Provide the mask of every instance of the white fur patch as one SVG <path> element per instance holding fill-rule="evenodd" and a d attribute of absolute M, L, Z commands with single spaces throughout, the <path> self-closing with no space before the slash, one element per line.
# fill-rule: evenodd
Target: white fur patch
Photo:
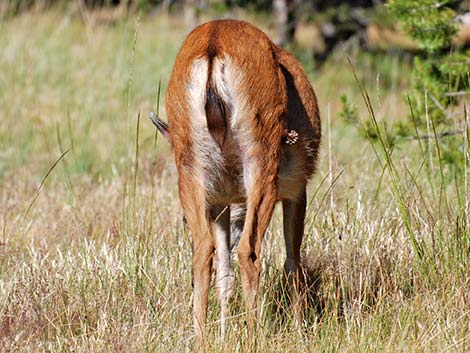
<path fill-rule="evenodd" d="M 187 98 L 191 112 L 191 124 L 193 129 L 197 129 L 199 130 L 206 126 L 205 108 L 206 94 L 206 88 L 208 76 L 208 62 L 206 58 L 201 58 L 193 61 L 191 71 L 190 78 L 187 85 Z"/>
<path fill-rule="evenodd" d="M 207 58 L 202 58 L 194 61 L 191 68 L 190 78 L 187 84 L 187 98 L 190 109 L 190 119 L 192 139 L 194 143 L 195 160 L 197 173 L 197 177 L 201 184 L 209 193 L 214 188 L 215 176 L 220 168 L 223 159 L 218 146 L 211 136 L 207 127 L 207 122 L 205 109 L 206 99 L 207 81 L 209 76 L 208 69 L 209 67 Z"/>
<path fill-rule="evenodd" d="M 256 159 L 253 152 L 254 140 L 251 132 L 255 112 L 248 102 L 244 89 L 245 79 L 243 70 L 237 68 L 230 57 L 226 56 L 222 59 L 217 59 L 214 63 L 214 71 L 213 78 L 219 95 L 230 107 L 231 112 L 230 121 L 230 127 L 236 140 L 239 145 L 242 152 L 243 174 L 245 190 L 249 190 L 253 184 L 253 180 L 257 166 L 255 164 Z"/>

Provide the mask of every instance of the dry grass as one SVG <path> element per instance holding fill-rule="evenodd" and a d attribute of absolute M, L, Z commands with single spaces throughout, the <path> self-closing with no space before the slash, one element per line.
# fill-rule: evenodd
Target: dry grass
<path fill-rule="evenodd" d="M 0 345 L 2 352 L 190 352 L 192 339 L 190 267 L 190 239 L 183 226 L 175 182 L 176 176 L 166 144 L 154 144 L 154 130 L 147 118 L 140 120 L 139 154 L 134 145 L 138 111 L 144 116 L 155 104 L 158 80 L 165 86 L 178 45 L 185 34 L 178 21 L 159 17 L 142 20 L 133 52 L 135 17 L 111 28 L 86 28 L 77 21 L 52 14 L 38 16 L 26 15 L 0 24 L 0 68 L 0 97 Z M 410 142 L 393 151 L 393 168 L 388 166 L 379 145 L 376 152 L 353 128 L 337 119 L 339 93 L 346 92 L 360 105 L 359 90 L 345 61 L 312 78 L 319 95 L 324 119 L 324 139 L 320 169 L 311 184 L 304 253 L 315 281 L 305 327 L 298 331 L 291 322 L 289 309 L 282 316 L 276 311 L 277 291 L 284 255 L 279 209 L 273 219 L 263 249 L 262 314 L 255 342 L 247 343 L 240 288 L 234 298 L 227 340 L 223 344 L 217 341 L 218 309 L 215 297 L 210 300 L 208 351 L 337 352 L 466 352 L 470 346 L 470 271 L 469 186 L 464 174 L 453 177 L 448 169 L 439 174 L 435 140 L 430 142 L 431 153 L 420 154 L 417 142 Z M 384 57 L 382 66 L 367 58 L 357 62 L 359 73 L 369 84 L 381 119 L 390 119 L 407 111 L 398 98 L 405 82 L 401 62 Z M 54 169 L 30 211 L 26 212 L 44 175 L 60 154 L 68 148 L 72 149 Z M 327 102 L 331 102 L 331 133 L 327 123 Z M 413 247 L 412 236 L 423 250 L 421 258 Z M 372 78 L 383 69 L 379 82 Z"/>

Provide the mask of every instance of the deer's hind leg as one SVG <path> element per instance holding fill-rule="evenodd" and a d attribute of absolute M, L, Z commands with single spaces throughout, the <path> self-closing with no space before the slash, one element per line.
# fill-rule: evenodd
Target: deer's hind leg
<path fill-rule="evenodd" d="M 305 186 L 298 197 L 290 200 L 286 199 L 282 200 L 283 214 L 283 228 L 286 250 L 286 259 L 284 268 L 287 285 L 288 294 L 293 306 L 296 321 L 299 325 L 303 320 L 303 314 L 300 296 L 300 282 L 302 274 L 301 264 L 300 251 L 304 230 L 304 223 L 306 207 L 306 193 Z"/>
<path fill-rule="evenodd" d="M 216 206 L 211 208 L 211 221 L 213 225 L 213 229 L 215 238 L 216 250 L 215 256 L 216 278 L 215 285 L 219 299 L 221 312 L 220 315 L 220 335 L 222 340 L 224 339 L 226 328 L 226 323 L 229 312 L 229 302 L 234 290 L 234 276 L 232 267 L 230 237 L 230 205 L 225 206 Z"/>
<path fill-rule="evenodd" d="M 210 288 L 212 261 L 215 248 L 215 245 L 209 210 L 206 205 L 206 193 L 204 188 L 199 179 L 190 171 L 179 171 L 179 191 L 181 203 L 183 208 L 186 221 L 192 237 L 192 271 L 193 293 L 193 312 L 194 330 L 196 345 L 199 346 L 203 343 L 204 337 L 208 303 L 208 296 Z"/>
<path fill-rule="evenodd" d="M 244 172 L 245 184 L 247 198 L 246 207 L 246 214 L 243 229 L 237 251 L 238 262 L 239 264 L 242 283 L 242 287 L 246 305 L 248 328 L 251 332 L 257 316 L 257 297 L 261 267 L 260 255 L 263 238 L 270 222 L 276 201 L 277 193 L 276 175 L 278 168 L 276 159 L 271 159 L 272 163 L 264 166 L 260 157 L 257 162 L 255 158 L 253 164 L 248 163 Z M 269 155 L 269 151 L 264 152 L 260 152 L 258 156 Z"/>

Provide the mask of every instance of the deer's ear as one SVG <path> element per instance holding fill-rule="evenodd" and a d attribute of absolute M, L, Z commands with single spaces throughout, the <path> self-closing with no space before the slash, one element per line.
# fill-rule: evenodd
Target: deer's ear
<path fill-rule="evenodd" d="M 153 123 L 163 136 L 166 140 L 166 141 L 170 143 L 170 136 L 169 131 L 168 124 L 157 116 L 154 112 L 149 112 L 149 117 Z"/>

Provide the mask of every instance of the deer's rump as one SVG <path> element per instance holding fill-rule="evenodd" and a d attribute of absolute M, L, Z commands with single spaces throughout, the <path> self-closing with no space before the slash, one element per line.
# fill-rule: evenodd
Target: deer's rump
<path fill-rule="evenodd" d="M 167 96 L 167 105 L 170 127 L 177 165 L 191 165 L 209 195 L 209 201 L 217 203 L 227 203 L 244 202 L 249 185 L 257 178 L 263 177 L 261 171 L 274 163 L 278 164 L 277 171 L 278 198 L 295 199 L 314 170 L 320 136 L 320 126 L 315 95 L 301 67 L 292 56 L 272 43 L 264 34 L 254 27 L 240 27 L 239 21 L 216 21 L 199 27 L 189 35 L 187 40 L 194 44 L 190 47 L 183 46 L 177 58 L 168 92 L 174 93 Z M 285 132 L 292 129 L 299 132 L 299 141 L 293 145 L 282 143 Z M 179 69 L 179 62 L 192 63 L 187 69 Z M 254 52 L 266 52 L 261 61 Z M 261 153 L 266 145 L 270 146 L 271 153 Z M 257 36 L 253 36 L 251 31 L 256 32 Z"/>

